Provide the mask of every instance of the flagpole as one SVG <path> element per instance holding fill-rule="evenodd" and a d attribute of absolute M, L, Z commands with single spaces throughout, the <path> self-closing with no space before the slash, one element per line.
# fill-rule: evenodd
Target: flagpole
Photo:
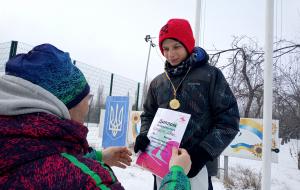
<path fill-rule="evenodd" d="M 196 0 L 196 7 L 195 22 L 195 40 L 196 46 L 200 46 L 200 33 L 201 17 L 201 12 L 202 0 Z"/>
<path fill-rule="evenodd" d="M 265 30 L 265 45 L 264 50 L 265 48 L 264 72 L 264 94 L 263 117 L 263 140 L 262 161 L 263 159 L 262 168 L 262 190 L 270 190 L 271 184 L 271 164 L 272 134 L 272 99 L 273 95 L 272 88 L 273 76 L 272 65 L 273 59 L 272 61 L 273 53 L 273 28 L 274 6 L 274 0 L 266 0 Z"/>

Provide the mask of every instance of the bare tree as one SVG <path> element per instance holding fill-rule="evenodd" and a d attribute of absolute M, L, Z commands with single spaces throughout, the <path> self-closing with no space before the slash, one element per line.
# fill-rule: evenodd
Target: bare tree
<path fill-rule="evenodd" d="M 230 49 L 224 50 L 211 54 L 210 60 L 210 64 L 217 66 L 224 72 L 229 83 L 238 101 L 243 117 L 261 117 L 263 101 L 263 71 L 264 53 L 262 49 L 255 40 L 245 36 L 235 37 L 234 38 Z M 275 73 L 279 68 L 278 63 L 281 58 L 285 56 L 299 54 L 296 50 L 300 48 L 300 45 L 288 41 L 282 40 L 275 43 L 276 44 L 280 44 L 280 48 L 274 50 L 274 61 Z M 285 76 L 281 76 L 281 80 L 278 80 L 278 77 L 274 78 L 274 84 L 277 85 L 278 81 L 283 81 L 290 80 Z M 227 56 L 227 60 L 223 59 Z"/>
<path fill-rule="evenodd" d="M 257 42 L 252 39 L 245 36 L 240 37 L 236 37 L 235 36 L 230 49 L 214 52 L 216 53 L 211 54 L 210 63 L 220 68 L 224 73 L 236 97 L 243 117 L 253 117 L 257 118 L 262 116 L 263 95 L 263 70 L 264 54 L 263 49 L 259 47 Z M 273 83 L 274 89 L 273 98 L 273 117 L 280 120 L 280 135 L 284 140 L 292 138 L 299 139 L 300 135 L 300 63 L 299 65 L 300 57 L 299 44 L 284 40 L 280 40 L 273 45 L 280 48 L 274 49 L 273 56 L 274 79 Z M 296 149 L 294 153 L 298 160 L 298 166 L 300 161 L 300 150 Z"/>
<path fill-rule="evenodd" d="M 276 60 L 276 66 L 277 76 L 274 82 L 277 87 L 274 94 L 277 99 L 274 106 L 279 108 L 275 109 L 274 115 L 276 115 L 281 119 L 281 123 L 286 127 L 281 130 L 281 135 L 288 138 L 299 138 L 300 130 L 300 66 L 299 62 L 300 58 L 299 52 L 295 51 L 300 45 L 293 44 L 285 47 L 286 48 L 279 48 L 284 50 L 284 52 L 277 50 L 278 55 L 286 55 L 289 53 L 290 55 L 285 58 L 281 63 Z M 292 42 L 287 42 L 290 44 Z"/>
<path fill-rule="evenodd" d="M 295 56 L 290 56 L 287 62 L 281 64 L 277 64 L 277 68 L 279 77 L 277 81 L 278 87 L 275 94 L 278 98 L 277 99 L 276 104 L 279 108 L 274 110 L 280 119 L 281 124 L 280 135 L 283 139 L 282 143 L 285 143 L 289 141 L 289 139 L 295 139 L 299 140 L 300 134 L 300 66 L 299 62 L 300 58 L 300 54 Z M 290 141 L 290 150 L 291 156 L 293 156 L 298 163 L 298 168 L 300 171 L 300 148 L 298 145 L 298 141 Z"/>
<path fill-rule="evenodd" d="M 263 56 L 262 49 L 258 47 L 258 44 L 252 39 L 244 36 L 242 37 L 235 37 L 231 45 L 231 49 L 226 50 L 217 52 L 211 55 L 210 64 L 217 66 L 224 72 L 229 83 L 238 101 L 242 108 L 244 117 L 253 117 L 257 116 L 261 112 L 262 104 L 262 91 L 263 83 L 262 68 Z M 226 64 L 221 64 L 219 61 L 222 54 L 227 54 L 229 57 Z M 253 110 L 255 106 L 256 110 Z M 256 103 L 258 105 L 253 105 Z"/>

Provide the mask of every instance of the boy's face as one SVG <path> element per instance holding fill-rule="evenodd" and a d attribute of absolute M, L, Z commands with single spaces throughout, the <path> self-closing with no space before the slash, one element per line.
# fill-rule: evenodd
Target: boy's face
<path fill-rule="evenodd" d="M 163 54 L 164 56 L 167 60 L 172 66 L 175 66 L 179 64 L 187 58 L 188 54 L 188 53 L 184 46 L 179 42 L 175 40 L 171 39 L 165 39 L 162 44 Z"/>
<path fill-rule="evenodd" d="M 76 121 L 83 124 L 86 116 L 88 114 L 90 101 L 91 101 L 92 95 L 88 94 L 81 102 L 74 107 L 69 110 L 70 115 L 72 120 Z"/>

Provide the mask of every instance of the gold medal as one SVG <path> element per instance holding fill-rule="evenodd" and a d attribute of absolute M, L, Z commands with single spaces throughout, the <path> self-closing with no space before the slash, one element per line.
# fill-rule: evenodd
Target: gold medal
<path fill-rule="evenodd" d="M 172 99 L 169 103 L 169 106 L 173 109 L 175 110 L 179 108 L 180 107 L 180 103 L 179 100 L 178 100 L 176 98 Z"/>
<path fill-rule="evenodd" d="M 169 103 L 170 108 L 175 109 L 173 110 L 177 110 L 180 106 L 180 103 L 178 99 L 176 99 L 176 94 L 178 89 L 186 77 L 189 72 L 191 68 L 190 66 L 189 68 L 182 80 L 180 81 L 178 86 L 177 87 L 176 89 L 175 87 L 167 73 L 165 69 L 165 74 L 167 78 L 170 82 L 171 85 L 173 89 L 173 93 L 174 97 Z"/>

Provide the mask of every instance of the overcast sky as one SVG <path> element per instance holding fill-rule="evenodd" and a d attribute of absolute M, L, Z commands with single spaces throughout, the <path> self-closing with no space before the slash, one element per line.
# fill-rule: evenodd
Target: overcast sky
<path fill-rule="evenodd" d="M 171 18 L 184 18 L 189 20 L 193 28 L 195 24 L 196 0 L 69 0 L 0 0 L 0 43 L 15 40 L 32 45 L 37 45 L 43 43 L 50 43 L 65 51 L 70 52 L 72 58 L 100 68 L 138 81 L 143 82 L 149 46 L 144 39 L 146 33 L 156 38 L 161 27 Z M 264 31 L 265 7 L 264 0 L 203 0 L 202 19 L 200 43 L 205 49 L 224 49 L 229 48 L 233 35 L 246 35 L 258 41 L 260 45 L 264 46 Z M 280 37 L 298 42 L 300 38 L 300 0 L 275 0 L 274 32 Z M 149 77 L 153 78 L 163 71 L 163 58 L 158 48 L 152 48 L 149 67 Z M 153 40 L 157 44 L 157 38 Z"/>

